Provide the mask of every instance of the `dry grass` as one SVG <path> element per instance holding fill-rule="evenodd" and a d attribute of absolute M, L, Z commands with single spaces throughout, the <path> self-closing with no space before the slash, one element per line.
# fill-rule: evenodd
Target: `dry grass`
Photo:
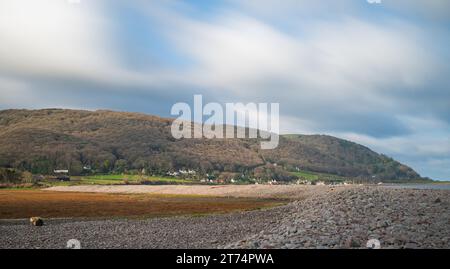
<path fill-rule="evenodd" d="M 0 190 L 0 219 L 28 218 L 32 216 L 40 216 L 46 218 L 63 218 L 67 217 L 82 218 L 138 217 L 158 217 L 163 216 L 186 215 L 208 214 L 215 213 L 224 213 L 241 210 L 253 210 L 261 208 L 275 206 L 281 204 L 280 200 L 267 199 L 214 197 L 187 195 L 133 194 L 82 193 L 72 192 L 57 192 L 37 190 Z"/>

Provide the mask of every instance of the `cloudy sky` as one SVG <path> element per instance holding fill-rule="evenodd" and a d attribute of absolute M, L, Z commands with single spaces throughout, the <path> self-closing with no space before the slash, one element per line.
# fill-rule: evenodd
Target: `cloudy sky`
<path fill-rule="evenodd" d="M 382 0 L 379 4 L 364 0 L 281 0 L 167 1 L 57 0 L 0 0 L 0 109 L 15 108 L 45 108 L 49 107 L 122 110 L 169 116 L 172 105 L 180 101 L 192 103 L 194 94 L 203 94 L 206 102 L 280 102 L 280 128 L 283 133 L 328 134 L 358 142 L 406 163 L 423 175 L 438 179 L 450 179 L 450 50 L 450 0 Z"/>

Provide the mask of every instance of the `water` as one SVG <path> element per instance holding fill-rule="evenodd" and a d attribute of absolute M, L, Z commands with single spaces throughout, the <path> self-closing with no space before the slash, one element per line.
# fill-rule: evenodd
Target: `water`
<path fill-rule="evenodd" d="M 389 188 L 406 189 L 420 189 L 424 190 L 428 189 L 433 190 L 450 190 L 450 184 L 386 184 L 382 186 Z"/>

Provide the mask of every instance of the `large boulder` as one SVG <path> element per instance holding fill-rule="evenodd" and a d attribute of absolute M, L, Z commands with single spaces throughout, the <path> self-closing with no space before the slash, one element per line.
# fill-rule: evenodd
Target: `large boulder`
<path fill-rule="evenodd" d="M 30 223 L 34 226 L 43 226 L 44 223 L 42 218 L 38 217 L 31 217 L 30 219 Z"/>

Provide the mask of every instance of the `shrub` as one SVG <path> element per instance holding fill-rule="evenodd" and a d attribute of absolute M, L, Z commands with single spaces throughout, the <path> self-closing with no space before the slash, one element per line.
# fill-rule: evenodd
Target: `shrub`
<path fill-rule="evenodd" d="M 3 183 L 21 183 L 22 181 L 22 173 L 19 171 L 15 169 L 5 168 L 0 168 L 0 182 Z"/>

